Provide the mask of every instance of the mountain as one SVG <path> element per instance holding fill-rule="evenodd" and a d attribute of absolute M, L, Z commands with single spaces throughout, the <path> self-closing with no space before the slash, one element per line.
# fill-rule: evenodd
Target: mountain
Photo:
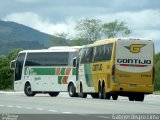
<path fill-rule="evenodd" d="M 56 37 L 55 36 L 44 33 L 41 32 L 32 28 L 28 27 L 24 25 L 13 22 L 0 21 L 0 54 L 6 55 L 12 50 L 16 48 L 29 49 L 42 49 L 47 48 L 53 46 L 60 45 L 60 41 L 64 41 L 63 44 L 64 45 L 68 44 L 66 42 L 64 39 Z"/>

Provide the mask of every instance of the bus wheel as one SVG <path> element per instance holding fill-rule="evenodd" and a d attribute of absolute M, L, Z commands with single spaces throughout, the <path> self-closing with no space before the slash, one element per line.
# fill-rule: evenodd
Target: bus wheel
<path fill-rule="evenodd" d="M 143 102 L 144 100 L 144 94 L 137 94 L 135 97 L 135 101 L 139 101 Z"/>
<path fill-rule="evenodd" d="M 117 100 L 118 99 L 118 95 L 117 94 L 113 94 L 112 97 L 113 100 Z"/>
<path fill-rule="evenodd" d="M 103 91 L 101 85 L 99 83 L 98 92 L 99 99 L 103 99 Z"/>
<path fill-rule="evenodd" d="M 106 99 L 107 96 L 105 95 L 107 95 L 105 91 L 105 86 L 103 86 L 102 89 L 102 99 Z"/>
<path fill-rule="evenodd" d="M 110 93 L 106 93 L 105 95 L 106 97 L 104 98 L 109 100 L 111 97 Z"/>
<path fill-rule="evenodd" d="M 99 98 L 99 94 L 97 93 L 92 93 L 90 94 L 92 98 Z"/>
<path fill-rule="evenodd" d="M 108 99 L 109 100 L 111 96 L 110 93 L 106 93 L 105 90 L 105 86 L 103 86 L 103 99 Z"/>
<path fill-rule="evenodd" d="M 25 85 L 24 92 L 26 95 L 26 96 L 30 96 L 30 97 L 35 95 L 36 93 L 31 90 L 31 86 L 30 83 L 28 83 Z"/>
<path fill-rule="evenodd" d="M 134 95 L 130 95 L 129 97 L 128 95 L 129 101 L 134 101 L 135 100 Z"/>
<path fill-rule="evenodd" d="M 50 92 L 48 93 L 51 97 L 55 97 L 59 95 L 59 92 Z"/>
<path fill-rule="evenodd" d="M 83 93 L 83 88 L 81 84 L 80 90 L 79 97 L 83 98 L 87 98 L 87 93 Z"/>
<path fill-rule="evenodd" d="M 77 96 L 76 92 L 76 88 L 74 87 L 73 83 L 71 83 L 68 88 L 68 92 L 70 97 L 76 97 Z"/>

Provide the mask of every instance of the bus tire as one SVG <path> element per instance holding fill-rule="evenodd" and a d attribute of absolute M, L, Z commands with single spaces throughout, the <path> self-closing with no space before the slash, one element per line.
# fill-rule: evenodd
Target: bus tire
<path fill-rule="evenodd" d="M 105 86 L 103 86 L 103 99 L 108 99 L 108 101 L 111 97 L 110 93 L 106 93 L 105 90 Z"/>
<path fill-rule="evenodd" d="M 128 95 L 129 101 L 134 101 L 135 99 L 134 95 L 130 95 L 129 97 Z"/>
<path fill-rule="evenodd" d="M 25 95 L 30 97 L 35 96 L 36 93 L 31 90 L 31 87 L 30 83 L 26 83 L 25 86 L 24 91 Z"/>
<path fill-rule="evenodd" d="M 118 99 L 118 95 L 117 94 L 113 94 L 112 97 L 113 100 L 117 100 Z"/>
<path fill-rule="evenodd" d="M 87 98 L 87 93 L 80 93 L 80 97 L 83 98 Z"/>
<path fill-rule="evenodd" d="M 59 92 L 50 92 L 48 93 L 51 97 L 55 97 L 59 95 Z"/>
<path fill-rule="evenodd" d="M 106 99 L 107 96 L 106 95 L 105 86 L 103 84 L 102 89 L 102 99 Z"/>
<path fill-rule="evenodd" d="M 105 97 L 106 95 L 105 99 L 106 99 L 110 100 L 111 96 L 110 93 L 106 93 Z"/>
<path fill-rule="evenodd" d="M 102 84 L 99 84 L 98 89 L 98 93 L 99 99 L 103 99 L 103 91 L 101 85 Z"/>
<path fill-rule="evenodd" d="M 99 98 L 99 97 L 98 93 L 92 93 L 90 94 L 92 98 Z"/>
<path fill-rule="evenodd" d="M 76 88 L 75 88 L 73 83 L 70 83 L 68 87 L 68 92 L 70 97 L 77 97 L 78 96 L 76 92 Z"/>
<path fill-rule="evenodd" d="M 87 98 L 87 93 L 83 93 L 83 88 L 82 83 L 80 87 L 80 92 L 78 96 L 82 98 Z"/>
<path fill-rule="evenodd" d="M 135 97 L 135 101 L 139 101 L 143 102 L 144 100 L 144 94 L 137 94 Z"/>

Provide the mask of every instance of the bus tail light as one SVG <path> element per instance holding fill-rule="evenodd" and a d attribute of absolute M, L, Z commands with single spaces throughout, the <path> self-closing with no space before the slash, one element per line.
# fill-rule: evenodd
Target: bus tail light
<path fill-rule="evenodd" d="M 113 65 L 112 68 L 112 76 L 115 76 L 115 65 Z"/>
<path fill-rule="evenodd" d="M 153 76 L 152 74 L 153 77 L 152 80 L 153 78 L 152 83 L 154 84 L 155 72 L 155 67 L 153 67 L 153 74 L 152 72 Z"/>
<path fill-rule="evenodd" d="M 115 65 L 113 65 L 112 68 L 112 81 L 116 82 L 115 81 Z"/>

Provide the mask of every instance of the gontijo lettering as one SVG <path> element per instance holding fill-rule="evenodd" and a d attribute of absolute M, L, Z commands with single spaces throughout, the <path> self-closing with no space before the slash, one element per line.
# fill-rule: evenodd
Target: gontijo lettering
<path fill-rule="evenodd" d="M 122 63 L 135 64 L 147 64 L 148 65 L 152 63 L 151 60 L 147 60 L 135 59 L 117 59 L 117 63 Z"/>

